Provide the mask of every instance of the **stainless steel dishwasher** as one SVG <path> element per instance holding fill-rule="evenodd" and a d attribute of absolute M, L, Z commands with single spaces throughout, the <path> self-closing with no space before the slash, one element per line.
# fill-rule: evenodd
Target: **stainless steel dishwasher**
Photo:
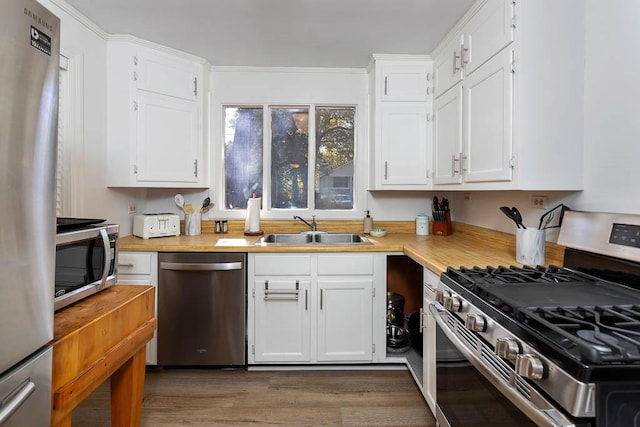
<path fill-rule="evenodd" d="M 158 308 L 157 340 L 158 346 L 158 365 L 221 366 L 246 365 L 246 253 L 159 253 Z"/>

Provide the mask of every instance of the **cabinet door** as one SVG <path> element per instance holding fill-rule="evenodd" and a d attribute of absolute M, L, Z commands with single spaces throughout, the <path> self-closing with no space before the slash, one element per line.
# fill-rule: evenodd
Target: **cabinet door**
<path fill-rule="evenodd" d="M 121 284 L 136 285 L 155 286 L 155 302 L 154 306 L 155 316 L 157 320 L 157 300 L 158 296 L 157 285 L 158 282 L 157 273 L 158 266 L 157 261 L 157 252 L 129 252 L 121 251 L 118 254 L 117 267 L 117 282 Z M 153 338 L 146 344 L 146 365 L 157 365 L 157 334 L 154 330 Z"/>
<path fill-rule="evenodd" d="M 139 49 L 134 61 L 136 62 L 136 88 L 157 93 L 189 100 L 197 100 L 199 91 L 198 84 L 199 64 L 180 58 L 159 52 L 143 49 Z"/>
<path fill-rule="evenodd" d="M 372 306 L 373 280 L 369 278 L 351 278 L 337 279 L 318 279 L 318 315 L 317 338 L 318 351 L 317 358 L 320 362 L 335 361 L 371 361 L 373 352 L 373 323 Z"/>
<path fill-rule="evenodd" d="M 310 280 L 285 279 L 271 279 L 255 280 L 254 285 L 255 310 L 254 317 L 254 353 L 256 362 L 310 362 L 310 317 L 309 296 Z"/>
<path fill-rule="evenodd" d="M 435 290 L 439 281 L 439 277 L 436 274 L 425 268 L 424 271 L 423 304 L 422 318 L 423 348 L 423 392 L 426 400 L 431 410 L 435 415 L 436 393 L 436 325 L 435 320 L 429 311 L 429 304 L 436 302 L 434 297 Z"/>
<path fill-rule="evenodd" d="M 461 47 L 463 43 L 463 34 L 456 34 L 445 46 L 435 59 L 433 65 L 435 86 L 434 91 L 435 96 L 437 97 L 443 94 L 462 79 Z"/>
<path fill-rule="evenodd" d="M 511 165 L 513 132 L 512 120 L 513 84 L 512 61 L 512 51 L 508 48 L 493 58 L 473 74 L 464 80 L 464 109 L 463 113 L 464 121 L 463 153 L 462 168 L 465 182 L 508 181 L 512 179 L 512 169 Z"/>
<path fill-rule="evenodd" d="M 434 118 L 433 122 L 434 130 L 434 184 L 460 184 L 462 179 L 460 171 L 460 158 L 462 150 L 462 86 L 459 85 L 452 88 L 443 95 L 434 101 Z"/>
<path fill-rule="evenodd" d="M 464 46 L 462 52 L 462 60 L 465 76 L 469 76 L 481 65 L 491 58 L 514 40 L 514 9 L 513 0 L 488 0 L 470 20 L 464 28 Z"/>
<path fill-rule="evenodd" d="M 396 102 L 392 103 L 382 103 L 380 107 L 379 126 L 381 139 L 379 143 L 381 154 L 378 165 L 379 179 L 380 186 L 415 185 L 426 186 L 429 182 L 429 160 L 430 136 L 428 132 L 427 116 L 428 112 L 426 103 Z"/>
<path fill-rule="evenodd" d="M 427 62 L 415 62 L 404 61 L 402 62 L 385 62 L 381 64 L 380 69 L 382 75 L 379 81 L 380 86 L 381 101 L 426 101 L 428 96 L 427 67 Z"/>
<path fill-rule="evenodd" d="M 195 102 L 145 91 L 138 90 L 137 97 L 137 148 L 136 152 L 137 182 L 146 182 L 198 183 L 198 165 L 198 106 Z"/>

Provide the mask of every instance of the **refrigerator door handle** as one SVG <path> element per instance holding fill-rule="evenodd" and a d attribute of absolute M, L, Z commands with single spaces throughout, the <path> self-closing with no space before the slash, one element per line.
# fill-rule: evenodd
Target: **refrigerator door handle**
<path fill-rule="evenodd" d="M 35 383 L 29 379 L 26 379 L 15 389 L 4 398 L 0 402 L 2 402 L 2 407 L 0 411 L 0 425 L 4 424 L 22 405 L 36 389 Z"/>

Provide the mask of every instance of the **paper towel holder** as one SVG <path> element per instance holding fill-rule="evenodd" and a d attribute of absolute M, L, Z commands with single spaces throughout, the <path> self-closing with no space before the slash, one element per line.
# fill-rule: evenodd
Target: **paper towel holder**
<path fill-rule="evenodd" d="M 245 223 L 244 235 L 249 236 L 259 236 L 265 234 L 260 228 L 259 222 L 260 220 L 260 198 L 256 198 L 256 194 L 254 192 L 251 198 L 247 202 L 247 217 Z M 257 224 L 252 224 L 257 226 L 257 230 L 253 229 L 250 225 L 251 220 L 250 216 L 253 209 L 258 210 L 252 213 L 258 217 L 253 219 L 257 220 Z M 257 204 L 253 204 L 250 202 L 257 202 Z"/>

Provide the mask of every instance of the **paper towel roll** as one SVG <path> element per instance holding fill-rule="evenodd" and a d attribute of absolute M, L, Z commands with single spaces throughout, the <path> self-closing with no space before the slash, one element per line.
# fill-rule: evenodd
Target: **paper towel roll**
<path fill-rule="evenodd" d="M 245 222 L 245 232 L 250 233 L 256 233 L 260 231 L 260 214 L 261 198 L 250 198 L 247 202 L 247 214 Z"/>

